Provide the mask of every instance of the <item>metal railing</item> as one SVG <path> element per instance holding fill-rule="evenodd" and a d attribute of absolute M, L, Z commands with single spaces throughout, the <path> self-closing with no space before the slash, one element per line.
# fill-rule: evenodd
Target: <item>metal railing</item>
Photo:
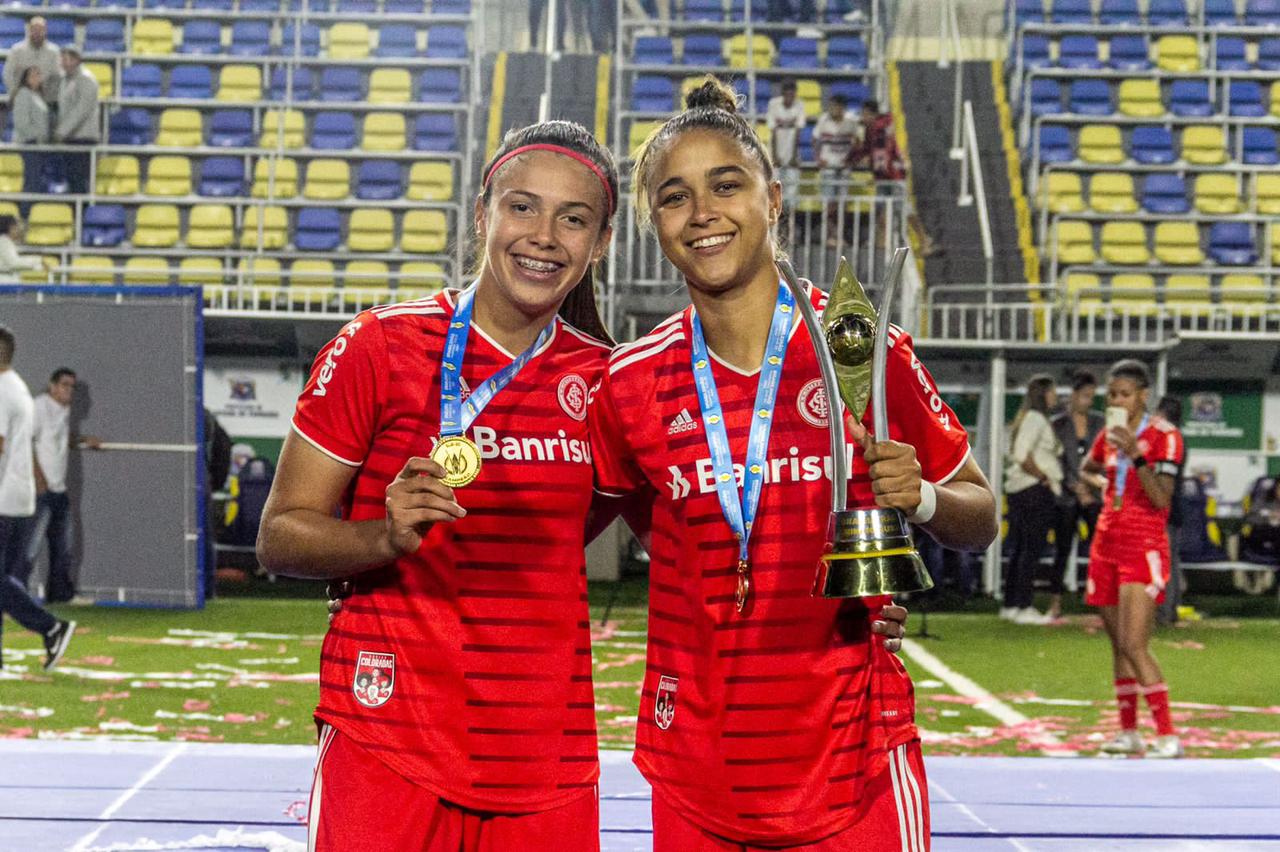
<path fill-rule="evenodd" d="M 957 198 L 957 205 L 961 207 L 972 206 L 976 195 L 979 226 L 985 269 L 985 283 L 992 284 L 994 276 L 994 253 L 989 210 L 971 101 L 965 100 L 963 107 L 963 122 L 964 130 L 961 163 L 960 193 Z"/>

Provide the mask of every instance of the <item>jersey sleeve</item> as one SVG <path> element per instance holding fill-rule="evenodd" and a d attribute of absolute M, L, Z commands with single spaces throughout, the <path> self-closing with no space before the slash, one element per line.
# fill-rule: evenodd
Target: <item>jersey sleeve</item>
<path fill-rule="evenodd" d="M 1172 476 L 1176 476 L 1183 459 L 1185 450 L 1182 436 L 1180 431 L 1172 427 L 1165 431 L 1158 431 L 1160 439 L 1152 442 L 1146 454 L 1146 459 L 1156 473 Z"/>
<path fill-rule="evenodd" d="M 589 395 L 588 418 L 596 487 L 602 493 L 616 495 L 629 493 L 643 487 L 645 478 L 625 437 L 626 433 L 614 399 L 614 386 L 606 369 Z"/>
<path fill-rule="evenodd" d="M 293 429 L 305 440 L 335 460 L 350 466 L 361 466 L 373 439 L 385 397 L 385 382 L 388 371 L 386 340 L 379 321 L 369 314 L 362 314 L 345 326 L 317 355 L 308 381 L 299 398 L 293 420 Z"/>
<path fill-rule="evenodd" d="M 892 437 L 915 448 L 924 479 L 936 483 L 945 483 L 957 474 L 969 455 L 968 435 L 954 412 L 938 393 L 936 384 L 927 369 L 914 353 L 909 335 L 894 328 L 890 333 L 890 346 L 887 369 L 887 399 Z"/>
<path fill-rule="evenodd" d="M 1098 432 L 1095 438 L 1088 455 L 1090 459 L 1100 465 L 1106 465 L 1106 432 L 1105 428 Z"/>

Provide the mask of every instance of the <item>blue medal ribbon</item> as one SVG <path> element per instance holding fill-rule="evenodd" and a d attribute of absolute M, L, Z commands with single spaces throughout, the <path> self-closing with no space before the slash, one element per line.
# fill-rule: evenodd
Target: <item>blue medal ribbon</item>
<path fill-rule="evenodd" d="M 692 317 L 691 360 L 707 443 L 710 451 L 716 490 L 723 514 L 738 542 L 738 580 L 735 598 L 738 611 L 744 612 L 750 591 L 749 564 L 749 541 L 763 485 L 767 451 L 776 398 L 781 378 L 794 308 L 794 299 L 788 288 L 780 283 L 764 357 L 760 371 L 752 417 L 741 494 L 734 473 L 732 456 L 718 393 L 700 320 L 696 313 Z"/>
<path fill-rule="evenodd" d="M 540 333 L 536 340 L 510 363 L 474 389 L 464 405 L 461 398 L 461 371 L 471 325 L 471 318 L 476 285 L 471 285 L 459 295 L 453 316 L 448 326 L 441 367 L 440 433 L 442 437 L 464 435 L 488 403 L 514 378 L 533 356 L 551 337 L 555 323 L 554 319 Z"/>
<path fill-rule="evenodd" d="M 1117 449 L 1117 465 L 1113 501 L 1114 508 L 1120 509 L 1127 484 L 1127 477 L 1133 461 L 1124 453 Z M 1135 434 L 1135 441 L 1144 432 L 1148 425 L 1150 415 L 1144 414 Z"/>

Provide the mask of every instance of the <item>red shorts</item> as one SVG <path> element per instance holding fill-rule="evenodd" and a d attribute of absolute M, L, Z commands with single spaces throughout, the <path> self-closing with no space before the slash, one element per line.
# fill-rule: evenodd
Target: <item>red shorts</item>
<path fill-rule="evenodd" d="M 1120 586 L 1127 584 L 1141 584 L 1154 602 L 1158 604 L 1164 602 L 1165 590 L 1171 571 L 1168 538 L 1128 538 L 1117 541 L 1118 536 L 1111 536 L 1105 540 L 1100 537 L 1091 550 L 1088 568 L 1085 603 L 1092 606 L 1106 607 L 1118 605 Z"/>
<path fill-rule="evenodd" d="M 847 828 L 817 842 L 797 845 L 778 844 L 772 845 L 742 844 L 703 830 L 673 808 L 655 789 L 653 797 L 654 852 L 752 852 L 756 850 L 785 850 L 789 852 L 927 852 L 930 848 L 930 820 L 927 785 L 920 742 L 915 740 L 892 749 L 886 770 L 867 782 L 857 822 Z"/>
<path fill-rule="evenodd" d="M 417 852 L 509 852 L 513 850 L 555 849 L 559 852 L 599 852 L 598 796 L 591 791 L 567 804 L 551 810 L 525 814 L 504 814 L 471 810 L 446 801 L 425 788 L 408 781 L 327 724 L 322 727 L 309 810 L 308 852 L 386 852 L 390 850 L 413 850 Z"/>

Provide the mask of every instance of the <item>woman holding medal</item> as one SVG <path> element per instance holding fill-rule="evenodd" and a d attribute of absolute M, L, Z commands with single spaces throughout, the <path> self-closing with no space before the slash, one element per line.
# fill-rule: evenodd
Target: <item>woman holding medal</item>
<path fill-rule="evenodd" d="M 616 493 L 653 488 L 647 673 L 642 693 L 635 762 L 653 786 L 654 852 L 796 848 L 812 852 L 928 849 L 928 805 L 910 681 L 896 659 L 870 637 L 868 625 L 883 601 L 831 600 L 811 597 L 831 494 L 827 407 L 811 340 L 798 325 L 790 291 L 779 282 L 772 232 L 783 198 L 768 155 L 724 84 L 711 78 L 687 97 L 687 110 L 657 129 L 638 155 L 633 184 L 656 229 L 664 254 L 684 275 L 693 305 L 658 325 L 649 335 L 616 349 L 593 399 L 590 421 L 599 490 Z M 847 425 L 852 472 L 850 502 L 898 508 L 947 547 L 984 548 L 995 534 L 994 502 L 987 482 L 971 457 L 966 434 L 913 353 L 907 333 L 892 329 L 888 370 L 890 434 L 872 438 L 861 422 Z M 809 294 L 820 311 L 827 297 L 814 287 Z"/>
<path fill-rule="evenodd" d="M 1114 682 L 1122 731 L 1102 748 L 1104 752 L 1166 758 L 1180 757 L 1183 751 L 1170 719 L 1168 691 L 1160 668 L 1149 647 L 1155 611 L 1163 600 L 1171 569 L 1167 524 L 1178 469 L 1184 453 L 1182 438 L 1177 429 L 1161 417 L 1147 414 L 1149 375 L 1143 363 L 1128 359 L 1113 364 L 1108 376 L 1106 429 L 1100 432 L 1081 467 L 1083 477 L 1107 476 L 1102 508 L 1091 547 L 1085 603 L 1099 608 L 1112 647 Z M 1156 725 L 1157 737 L 1147 748 L 1137 730 L 1138 693 L 1144 696 Z"/>
<path fill-rule="evenodd" d="M 592 458 L 586 424 L 587 394 L 605 364 L 611 345 L 578 329 L 587 326 L 606 338 L 595 311 L 591 267 L 608 247 L 618 181 L 610 154 L 577 124 L 548 122 L 510 133 L 487 168 L 473 215 L 482 250 L 476 282 L 463 291 L 371 309 L 355 317 L 318 355 L 287 437 L 259 536 L 258 557 L 274 573 L 313 578 L 358 577 L 323 644 L 317 721 L 322 733 L 310 809 L 310 849 L 352 852 L 367 850 L 597 850 L 599 842 L 596 789 L 598 769 L 583 543 L 592 492 Z"/>

